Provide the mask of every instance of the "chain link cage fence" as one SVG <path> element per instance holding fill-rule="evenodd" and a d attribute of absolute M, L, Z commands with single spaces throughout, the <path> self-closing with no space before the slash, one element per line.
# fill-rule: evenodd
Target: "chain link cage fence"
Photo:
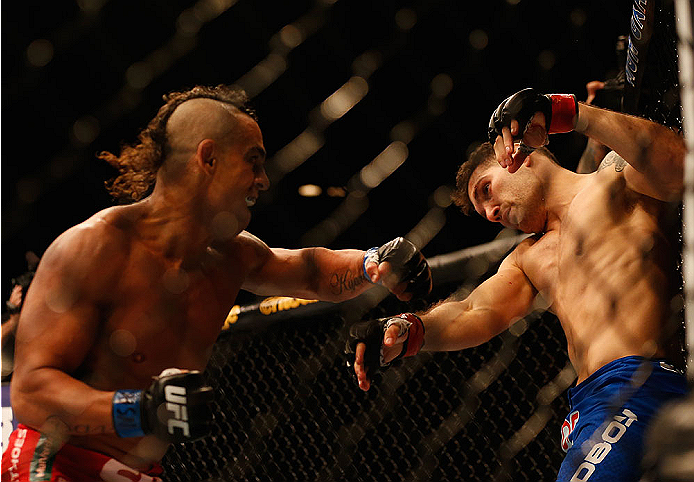
<path fill-rule="evenodd" d="M 565 337 L 556 317 L 539 309 L 485 345 L 457 352 L 427 353 L 400 361 L 375 378 L 370 391 L 360 391 L 347 368 L 343 351 L 349 326 L 359 320 L 424 309 L 427 305 L 450 296 L 463 296 L 496 270 L 501 259 L 521 240 L 513 237 L 431 259 L 435 287 L 428 299 L 404 304 L 391 296 L 364 296 L 339 305 L 286 298 L 273 298 L 232 310 L 206 370 L 207 381 L 215 388 L 215 424 L 211 435 L 195 443 L 172 446 L 164 459 L 165 481 L 429 481 L 502 480 L 525 481 L 554 480 L 564 455 L 560 445 L 560 428 L 569 407 L 565 392 L 577 378 L 568 360 Z M 679 97 L 674 7 L 670 0 L 655 2 L 635 2 L 623 80 L 623 110 L 680 129 L 682 124 Z M 671 329 L 684 333 L 680 307 L 674 302 Z M 629 69 L 635 67 L 633 85 L 629 84 Z M 638 65 L 632 64 L 637 53 Z"/>

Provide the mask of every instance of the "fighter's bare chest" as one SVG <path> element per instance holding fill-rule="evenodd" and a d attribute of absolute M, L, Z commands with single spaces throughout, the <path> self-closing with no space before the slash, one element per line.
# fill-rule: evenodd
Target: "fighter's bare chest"
<path fill-rule="evenodd" d="M 538 290 L 551 294 L 555 302 L 566 296 L 574 296 L 589 286 L 593 286 L 617 265 L 639 262 L 631 251 L 634 242 L 642 238 L 655 229 L 652 217 L 637 204 L 631 204 L 613 195 L 613 205 L 604 202 L 604 189 L 584 192 L 574 200 L 559 226 L 544 234 L 524 253 L 523 262 L 524 270 L 533 284 Z"/>
<path fill-rule="evenodd" d="M 205 266 L 183 267 L 174 263 L 166 263 L 157 259 L 139 260 L 137 268 L 126 269 L 126 275 L 119 280 L 110 296 L 112 308 L 108 314 L 108 324 L 117 329 L 127 327 L 133 334 L 142 339 L 182 339 L 193 342 L 197 340 L 202 343 L 216 338 L 227 314 L 232 305 L 242 283 L 242 276 L 234 276 L 235 270 L 218 266 Z"/>

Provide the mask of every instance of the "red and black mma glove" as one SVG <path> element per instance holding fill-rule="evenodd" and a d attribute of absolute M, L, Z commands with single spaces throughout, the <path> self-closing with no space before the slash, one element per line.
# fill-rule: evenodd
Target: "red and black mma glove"
<path fill-rule="evenodd" d="M 509 127 L 513 118 L 519 122 L 519 131 L 513 140 L 522 140 L 525 131 L 535 113 L 542 112 L 545 117 L 545 129 L 548 134 L 569 132 L 573 130 L 578 113 L 578 103 L 575 96 L 571 94 L 542 94 L 531 88 L 526 88 L 510 96 L 500 104 L 491 116 L 488 129 L 489 142 L 493 145 L 497 137 L 501 135 L 503 127 Z M 534 150 L 521 142 L 521 146 L 528 151 Z"/>
<path fill-rule="evenodd" d="M 378 248 L 374 247 L 367 250 L 363 260 L 364 276 L 369 280 L 371 279 L 366 272 L 366 264 L 372 261 L 378 263 L 389 262 L 393 272 L 398 278 L 399 282 L 407 282 L 406 293 L 411 293 L 414 298 L 427 296 L 431 292 L 432 286 L 432 279 L 429 266 L 425 258 L 415 245 L 403 237 L 399 237 Z"/>
<path fill-rule="evenodd" d="M 394 361 L 404 357 L 414 356 L 420 351 L 424 343 L 424 326 L 421 318 L 412 313 L 404 313 L 393 317 L 381 318 L 353 324 L 350 329 L 349 338 L 346 345 L 345 352 L 348 357 L 347 365 L 351 368 L 353 364 L 356 348 L 359 343 L 365 343 L 364 364 L 367 373 L 372 374 L 381 369 L 389 366 Z M 403 343 L 401 352 L 390 363 L 385 363 L 383 356 L 383 342 L 385 331 L 394 324 L 399 326 L 398 338 L 408 335 Z"/>
<path fill-rule="evenodd" d="M 166 369 L 158 377 L 154 377 L 153 382 L 147 390 L 118 390 L 114 395 L 112 405 L 113 422 L 117 435 L 121 437 L 134 437 L 152 434 L 163 440 L 174 443 L 194 441 L 208 435 L 213 417 L 209 405 L 213 398 L 213 389 L 205 385 L 200 371 L 184 371 L 177 369 Z"/>

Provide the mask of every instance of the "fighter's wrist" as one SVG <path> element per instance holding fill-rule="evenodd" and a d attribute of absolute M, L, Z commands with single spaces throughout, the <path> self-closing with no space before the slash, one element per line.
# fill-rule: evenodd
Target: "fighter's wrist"
<path fill-rule="evenodd" d="M 403 349 L 402 357 L 409 357 L 418 354 L 424 345 L 424 337 L 425 331 L 422 319 L 414 313 L 403 313 L 397 316 L 409 322 L 408 332 L 408 336 Z"/>
<path fill-rule="evenodd" d="M 547 134 L 570 132 L 575 129 L 578 116 L 578 103 L 574 94 L 546 94 L 551 102 L 551 120 Z"/>
<path fill-rule="evenodd" d="M 364 255 L 363 260 L 363 274 L 366 279 L 372 283 L 371 278 L 368 274 L 366 268 L 367 264 L 372 262 L 379 263 L 378 247 L 372 247 L 367 250 Z"/>
<path fill-rule="evenodd" d="M 577 115 L 574 130 L 579 133 L 584 134 L 588 127 L 589 122 L 588 121 L 588 116 L 586 113 L 586 104 L 584 104 L 582 108 Z"/>
<path fill-rule="evenodd" d="M 123 438 L 144 436 L 146 432 L 142 422 L 142 402 L 143 390 L 117 390 L 114 394 L 112 401 L 112 411 L 113 423 L 115 431 L 118 436 Z"/>

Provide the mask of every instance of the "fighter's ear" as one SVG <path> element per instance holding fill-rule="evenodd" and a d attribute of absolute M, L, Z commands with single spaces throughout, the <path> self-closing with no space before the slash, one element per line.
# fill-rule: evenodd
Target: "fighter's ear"
<path fill-rule="evenodd" d="M 196 154 L 196 159 L 202 169 L 206 171 L 213 170 L 216 168 L 215 150 L 215 144 L 214 140 L 210 139 L 204 139 L 198 144 Z"/>

